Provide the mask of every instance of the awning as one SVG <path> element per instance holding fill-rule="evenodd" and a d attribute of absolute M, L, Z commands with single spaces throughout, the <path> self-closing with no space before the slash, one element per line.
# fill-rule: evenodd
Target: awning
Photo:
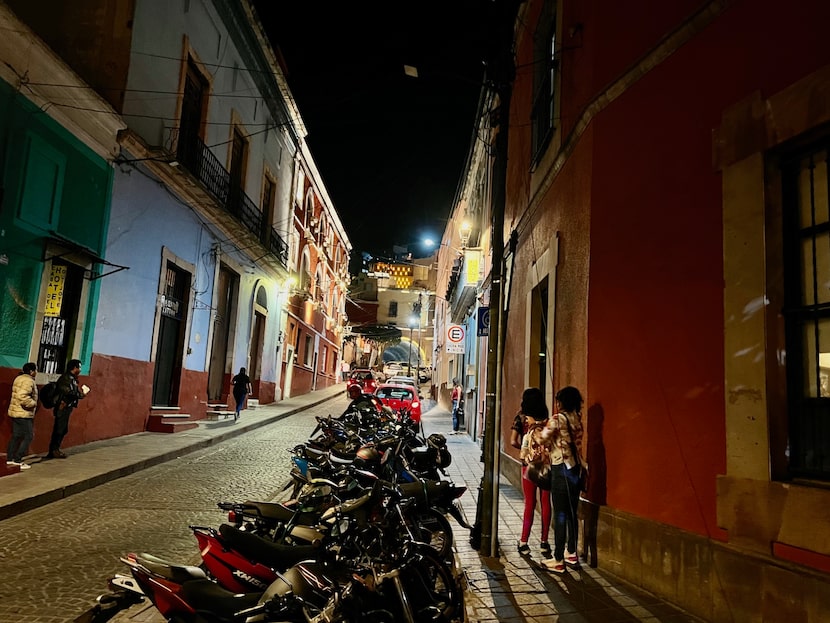
<path fill-rule="evenodd" d="M 88 274 L 87 278 L 90 282 L 130 268 L 127 266 L 123 266 L 115 264 L 101 257 L 96 251 L 69 239 L 51 230 L 48 236 L 44 237 L 44 243 L 43 260 L 44 262 L 59 258 L 70 258 L 70 256 L 75 256 L 90 264 L 97 264 L 114 268 L 108 272 L 95 274 L 93 271 L 87 271 Z M 47 256 L 50 244 L 65 249 L 66 252 L 49 255 Z"/>

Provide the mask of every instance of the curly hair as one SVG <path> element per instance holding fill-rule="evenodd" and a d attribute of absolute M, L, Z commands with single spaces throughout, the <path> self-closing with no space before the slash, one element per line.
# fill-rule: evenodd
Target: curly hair
<path fill-rule="evenodd" d="M 531 417 L 536 420 L 546 420 L 549 416 L 548 406 L 545 403 L 545 398 L 543 392 L 538 388 L 532 387 L 524 390 L 522 397 L 521 408 L 521 412 Z"/>

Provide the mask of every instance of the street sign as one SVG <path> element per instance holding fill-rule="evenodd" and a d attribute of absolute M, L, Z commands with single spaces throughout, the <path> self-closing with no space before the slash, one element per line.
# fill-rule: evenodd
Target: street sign
<path fill-rule="evenodd" d="M 464 354 L 465 350 L 464 339 L 465 341 L 465 329 L 463 325 L 449 325 L 447 329 L 447 338 L 445 347 L 447 353 L 460 354 Z"/>
<path fill-rule="evenodd" d="M 490 326 L 490 307 L 479 307 L 478 310 L 477 336 L 489 336 Z"/>

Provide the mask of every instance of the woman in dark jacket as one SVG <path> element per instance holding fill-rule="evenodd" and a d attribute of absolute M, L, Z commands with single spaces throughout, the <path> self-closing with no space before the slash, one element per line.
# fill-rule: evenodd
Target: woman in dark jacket
<path fill-rule="evenodd" d="M 246 373 L 246 367 L 241 367 L 239 372 L 232 380 L 233 389 L 232 391 L 236 405 L 235 412 L 234 421 L 238 420 L 240 416 L 240 412 L 248 394 L 252 393 L 250 379 Z"/>

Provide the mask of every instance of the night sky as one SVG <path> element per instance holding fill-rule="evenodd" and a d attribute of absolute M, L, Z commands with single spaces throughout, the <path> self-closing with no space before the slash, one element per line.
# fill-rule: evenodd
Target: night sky
<path fill-rule="evenodd" d="M 430 254 L 419 242 L 427 237 L 440 241 L 471 142 L 484 67 L 485 13 L 492 0 L 406 0 L 356 3 L 253 0 L 275 47 L 279 47 L 288 67 L 288 81 L 308 129 L 307 139 L 316 163 L 355 250 L 381 254 L 390 251 L 393 244 L 406 245 L 420 257 Z M 406 77 L 403 65 L 417 66 L 419 78 Z"/>

